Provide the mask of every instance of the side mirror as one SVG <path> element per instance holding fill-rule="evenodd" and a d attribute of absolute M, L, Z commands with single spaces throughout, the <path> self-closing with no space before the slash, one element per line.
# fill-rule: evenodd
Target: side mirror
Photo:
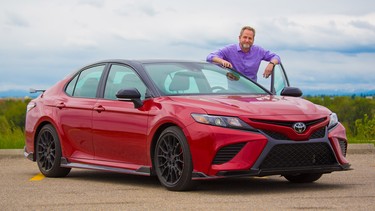
<path fill-rule="evenodd" d="M 281 92 L 281 96 L 285 96 L 300 97 L 304 94 L 302 92 L 299 88 L 293 87 L 284 87 L 282 91 Z"/>
<path fill-rule="evenodd" d="M 116 97 L 121 101 L 130 101 L 134 103 L 134 107 L 137 108 L 141 107 L 143 104 L 140 98 L 141 98 L 141 94 L 139 92 L 136 88 L 132 88 L 128 89 L 122 89 L 117 92 Z"/>

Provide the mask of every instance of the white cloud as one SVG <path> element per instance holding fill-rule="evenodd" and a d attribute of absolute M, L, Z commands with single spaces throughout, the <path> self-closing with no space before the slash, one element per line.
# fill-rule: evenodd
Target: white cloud
<path fill-rule="evenodd" d="M 375 76 L 374 71 L 369 63 L 373 60 L 373 53 L 363 53 L 355 55 L 347 54 L 343 54 L 332 52 L 292 52 L 282 52 L 284 61 L 284 65 L 294 86 L 310 88 L 330 89 L 334 87 L 338 89 L 351 89 L 355 88 L 364 89 L 375 89 Z"/>
<path fill-rule="evenodd" d="M 372 62 L 375 52 L 375 2 L 368 0 L 359 3 L 347 0 L 313 0 L 301 2 L 296 0 L 277 1 L 273 0 L 266 2 L 258 0 L 250 1 L 234 0 L 229 3 L 225 0 L 210 2 L 194 0 L 189 1 L 169 0 L 152 1 L 144 0 L 130 0 L 124 1 L 100 0 L 44 1 L 46 0 L 20 1 L 3 0 L 0 10 L 0 85 L 1 89 L 23 88 L 29 85 L 51 85 L 73 70 L 92 61 L 110 58 L 171 58 L 204 60 L 208 53 L 224 45 L 237 42 L 240 28 L 244 25 L 254 26 L 257 30 L 256 43 L 278 53 L 288 70 L 292 83 L 302 87 L 312 87 L 316 86 L 337 87 L 359 86 L 373 88 L 374 74 Z"/>
<path fill-rule="evenodd" d="M 6 25 L 10 26 L 21 27 L 28 27 L 29 25 L 28 21 L 26 19 L 19 15 L 15 13 L 9 13 L 9 12 L 5 15 L 7 16 L 5 21 Z"/>

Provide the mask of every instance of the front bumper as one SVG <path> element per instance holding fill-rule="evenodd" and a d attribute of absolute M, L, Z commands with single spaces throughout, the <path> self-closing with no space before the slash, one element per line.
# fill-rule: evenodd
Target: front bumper
<path fill-rule="evenodd" d="M 351 170 L 349 162 L 346 159 L 346 154 L 347 142 L 344 129 L 340 123 L 337 127 L 329 131 L 325 129 L 321 135 L 312 139 L 299 141 L 277 139 L 263 133 L 256 134 L 248 132 L 247 137 L 243 136 L 243 144 L 237 140 L 233 143 L 228 141 L 229 144 L 215 151 L 216 155 L 212 158 L 209 171 L 197 171 L 193 172 L 193 179 L 197 180 L 204 179 L 212 179 L 225 177 L 244 176 L 292 175 L 306 173 L 330 173 L 336 171 L 342 171 Z M 220 164 L 221 158 L 217 159 L 218 155 L 235 151 L 236 154 L 231 158 Z M 227 147 L 229 151 L 220 152 Z M 250 137 L 254 140 L 247 141 Z"/>
<path fill-rule="evenodd" d="M 291 175 L 309 173 L 318 173 L 325 174 L 330 173 L 336 171 L 345 171 L 352 170 L 350 164 L 340 165 L 310 167 L 291 168 L 287 169 L 278 169 L 266 170 L 254 169 L 239 171 L 220 171 L 214 176 L 208 176 L 203 173 L 199 172 L 193 172 L 193 180 L 206 180 L 222 178 L 236 177 L 257 176 L 261 176 L 280 175 L 284 176 L 285 175 Z"/>

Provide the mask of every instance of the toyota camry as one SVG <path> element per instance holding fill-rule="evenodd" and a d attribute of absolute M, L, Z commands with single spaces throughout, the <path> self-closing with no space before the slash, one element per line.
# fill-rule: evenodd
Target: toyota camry
<path fill-rule="evenodd" d="M 276 65 L 267 88 L 249 79 L 237 71 L 206 62 L 163 60 L 105 60 L 85 66 L 74 72 L 43 92 L 28 104 L 25 129 L 26 141 L 24 153 L 27 158 L 36 162 L 42 174 L 48 177 L 63 177 L 69 174 L 72 168 L 81 168 L 157 177 L 162 185 L 169 190 L 181 191 L 190 189 L 197 185 L 197 181 L 239 176 L 256 176 L 279 175 L 294 183 L 305 183 L 317 181 L 323 174 L 351 169 L 346 157 L 347 145 L 345 130 L 335 114 L 326 108 L 303 99 L 301 90 L 290 86 L 282 64 Z"/>

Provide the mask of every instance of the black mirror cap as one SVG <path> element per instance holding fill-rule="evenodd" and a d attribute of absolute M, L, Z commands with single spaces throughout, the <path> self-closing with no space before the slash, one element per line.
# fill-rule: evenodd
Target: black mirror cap
<path fill-rule="evenodd" d="M 285 96 L 300 97 L 304 94 L 302 92 L 299 88 L 293 87 L 284 87 L 284 88 L 281 92 L 281 96 Z"/>
<path fill-rule="evenodd" d="M 140 98 L 141 98 L 141 94 L 139 92 L 136 88 L 130 88 L 128 89 L 122 89 L 117 92 L 116 96 L 119 100 L 126 101 L 132 101 L 134 104 L 135 108 L 138 108 L 142 106 L 143 104 Z"/>
<path fill-rule="evenodd" d="M 131 88 L 127 89 L 122 89 L 117 92 L 116 97 L 120 99 L 131 99 L 140 98 L 141 96 L 139 92 L 136 88 Z"/>

